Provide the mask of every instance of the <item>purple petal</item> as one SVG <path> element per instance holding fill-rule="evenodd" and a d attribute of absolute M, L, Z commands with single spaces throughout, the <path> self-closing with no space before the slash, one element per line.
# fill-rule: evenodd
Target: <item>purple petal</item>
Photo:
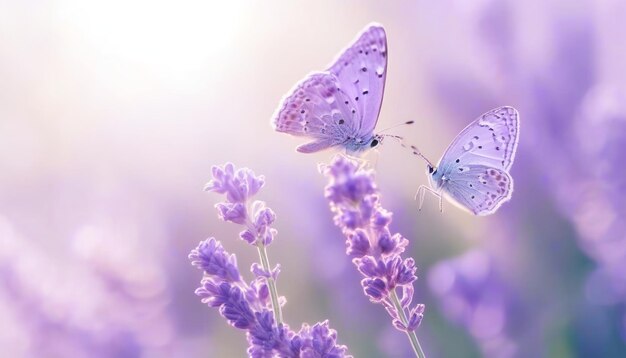
<path fill-rule="evenodd" d="M 219 203 L 215 205 L 215 206 L 218 211 L 218 215 L 221 220 L 231 222 L 242 225 L 246 223 L 247 217 L 247 210 L 245 204 L 239 203 Z"/>

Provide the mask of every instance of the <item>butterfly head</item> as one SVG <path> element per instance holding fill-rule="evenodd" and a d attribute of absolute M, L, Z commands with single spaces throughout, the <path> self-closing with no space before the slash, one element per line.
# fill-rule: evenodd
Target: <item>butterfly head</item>
<path fill-rule="evenodd" d="M 438 168 L 428 163 L 426 169 L 429 181 L 430 186 L 435 189 L 439 189 L 444 183 L 447 180 L 438 169 Z"/>
<path fill-rule="evenodd" d="M 368 148 L 375 148 L 381 145 L 382 145 L 384 137 L 385 136 L 379 135 L 374 135 L 369 142 Z"/>
<path fill-rule="evenodd" d="M 426 168 L 427 174 L 431 182 L 438 182 L 440 176 L 436 167 L 435 167 L 429 163 Z"/>
<path fill-rule="evenodd" d="M 369 149 L 375 148 L 381 145 L 383 140 L 383 136 L 379 135 L 373 135 L 369 138 L 352 138 L 347 141 L 345 145 L 346 149 L 348 153 L 353 155 L 361 153 Z"/>

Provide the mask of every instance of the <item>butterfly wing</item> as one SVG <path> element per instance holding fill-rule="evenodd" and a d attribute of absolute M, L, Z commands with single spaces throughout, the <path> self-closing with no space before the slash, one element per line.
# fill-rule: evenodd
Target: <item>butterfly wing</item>
<path fill-rule="evenodd" d="M 452 172 L 448 174 L 449 181 L 444 185 L 445 192 L 454 203 L 472 212 L 473 214 L 482 216 L 494 213 L 502 204 L 510 199 L 513 191 L 513 180 L 506 170 L 494 168 L 487 166 L 478 164 L 460 167 L 463 171 L 457 170 L 457 173 Z"/>
<path fill-rule="evenodd" d="M 344 143 L 347 139 L 358 131 L 358 123 L 356 119 L 359 114 L 355 105 L 350 98 L 343 90 L 338 80 L 333 74 L 323 72 L 312 74 L 296 85 L 283 100 L 273 119 L 273 126 L 276 131 L 287 133 L 292 135 L 310 137 L 313 141 L 297 148 L 299 152 L 311 153 Z"/>
<path fill-rule="evenodd" d="M 376 24 L 371 24 L 358 36 L 354 43 L 347 48 L 334 62 L 328 70 L 337 77 L 344 91 L 354 102 L 360 115 L 358 126 L 358 135 L 369 137 L 373 132 L 377 122 L 382 103 L 386 77 L 387 65 L 387 42 L 384 28 Z"/>
<path fill-rule="evenodd" d="M 490 167 L 509 170 L 513 162 L 519 137 L 519 113 L 514 107 L 504 106 L 492 110 L 484 114 L 468 125 L 452 142 L 440 160 L 438 167 L 443 173 L 452 172 L 460 166 L 471 164 L 482 164 Z"/>
<path fill-rule="evenodd" d="M 508 172 L 513 162 L 519 138 L 519 112 L 512 107 L 504 106 L 492 110 L 484 114 L 467 126 L 455 139 L 445 152 L 438 166 L 439 175 L 447 179 L 442 185 L 442 189 L 450 196 L 453 201 L 477 215 L 487 215 L 495 212 L 500 205 L 510 199 L 513 189 L 513 181 Z"/>

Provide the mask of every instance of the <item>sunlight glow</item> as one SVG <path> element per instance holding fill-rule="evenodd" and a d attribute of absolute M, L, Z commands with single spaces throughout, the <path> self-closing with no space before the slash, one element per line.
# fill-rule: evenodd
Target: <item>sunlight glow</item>
<path fill-rule="evenodd" d="M 102 55 L 133 64 L 145 65 L 154 70 L 175 71 L 183 71 L 207 65 L 214 57 L 219 55 L 234 39 L 241 10 L 239 2 L 211 2 L 191 0 L 175 1 L 160 1 L 138 0 L 129 1 L 115 0 L 99 2 L 86 2 L 74 0 L 65 0 L 60 6 L 60 14 L 65 26 L 71 27 L 81 38 Z"/>

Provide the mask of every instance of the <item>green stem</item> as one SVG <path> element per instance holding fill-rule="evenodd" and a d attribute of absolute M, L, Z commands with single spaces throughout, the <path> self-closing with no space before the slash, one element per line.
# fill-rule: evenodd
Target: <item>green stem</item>
<path fill-rule="evenodd" d="M 406 333 L 409 339 L 414 352 L 418 358 L 425 358 L 425 355 L 421 347 L 416 335 L 415 331 L 407 331 Z M 402 323 L 406 326 L 408 326 L 408 320 L 398 298 L 395 288 L 391 292 L 391 298 L 394 305 Z"/>
<path fill-rule="evenodd" d="M 278 325 L 283 324 L 282 318 L 282 314 L 280 305 L 278 299 L 276 284 L 275 280 L 271 276 L 266 278 L 267 281 L 272 303 L 274 315 L 274 318 Z M 266 247 L 259 238 L 257 241 L 257 246 L 260 259 L 262 265 L 264 270 L 270 274 L 271 270 L 267 254 Z"/>

